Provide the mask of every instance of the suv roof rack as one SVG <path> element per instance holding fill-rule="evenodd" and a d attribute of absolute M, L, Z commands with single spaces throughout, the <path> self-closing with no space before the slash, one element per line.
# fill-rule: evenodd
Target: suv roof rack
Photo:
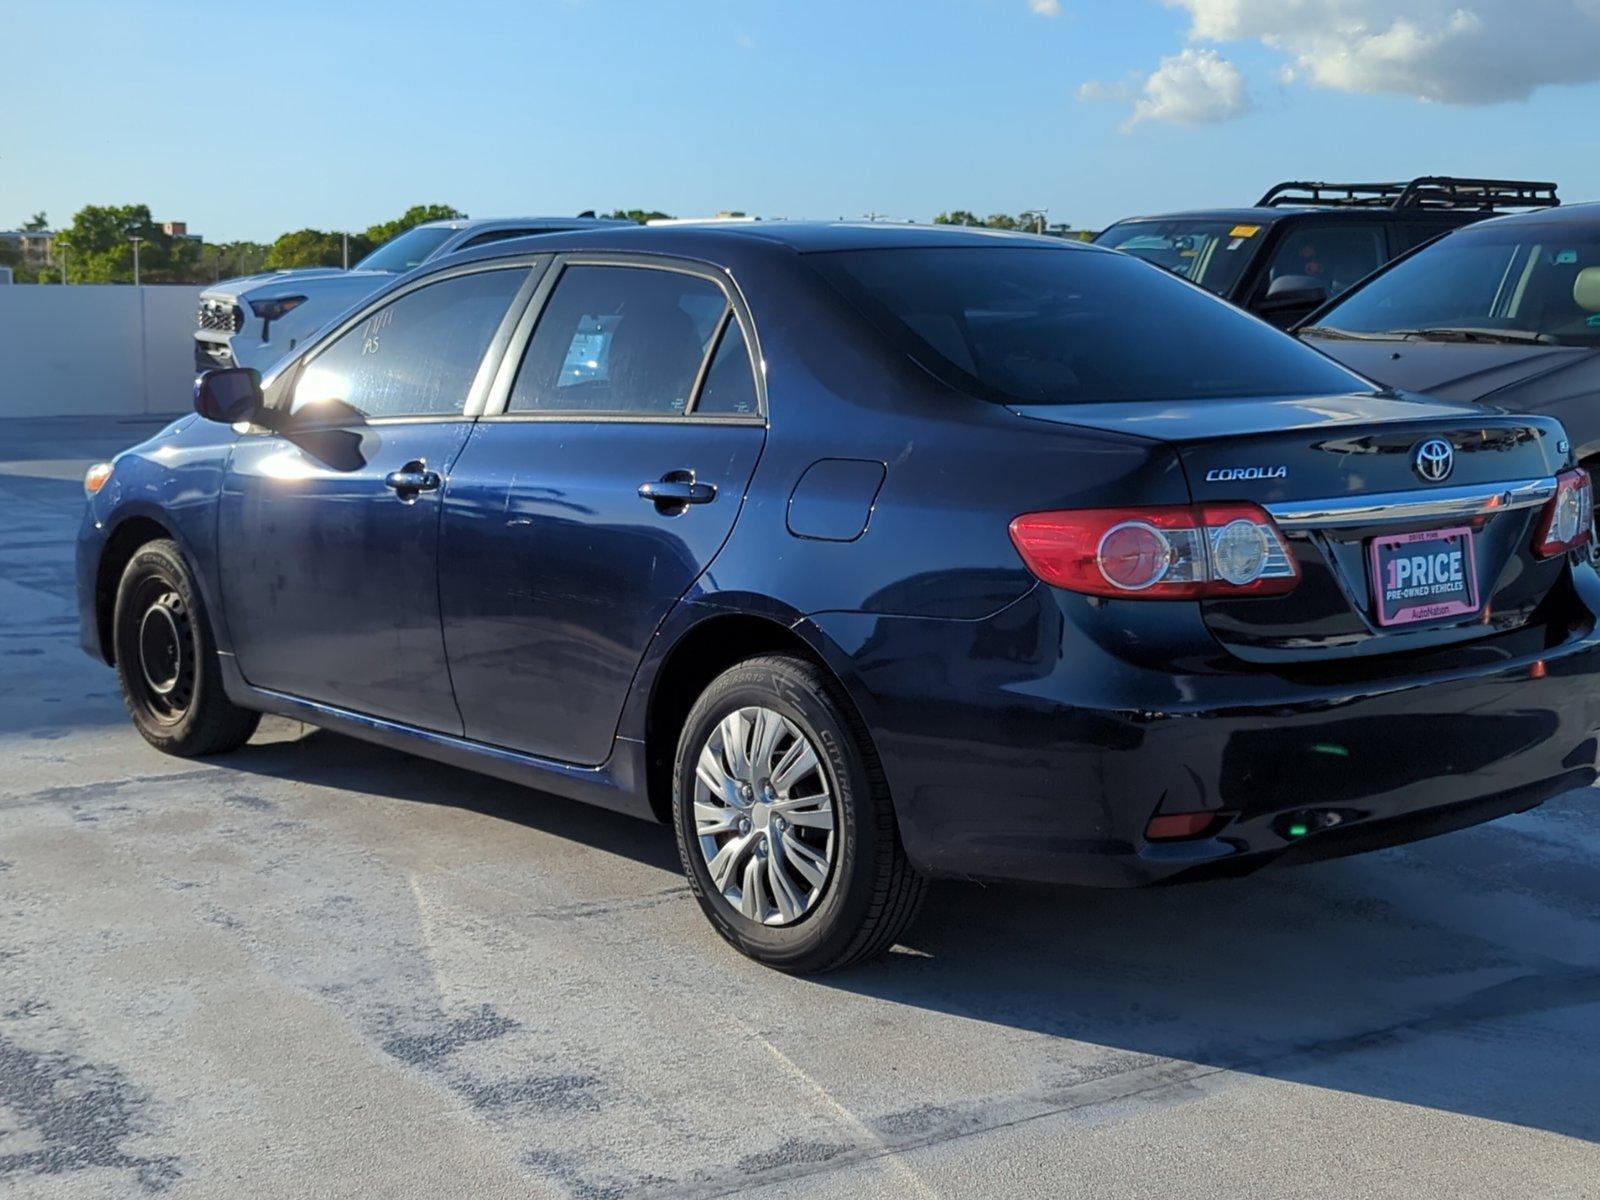
<path fill-rule="evenodd" d="M 1559 207 L 1556 183 L 1548 182 L 1440 176 L 1422 176 L 1407 182 L 1367 183 L 1341 183 L 1290 181 L 1279 183 L 1262 196 L 1256 207 L 1365 207 L 1494 211 L 1504 209 Z"/>

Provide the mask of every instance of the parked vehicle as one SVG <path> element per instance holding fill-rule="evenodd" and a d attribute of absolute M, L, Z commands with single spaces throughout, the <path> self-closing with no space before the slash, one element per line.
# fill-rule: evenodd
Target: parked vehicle
<path fill-rule="evenodd" d="M 1507 210 L 1558 206 L 1555 183 L 1429 176 L 1402 183 L 1339 184 L 1295 181 L 1280 183 L 1264 194 L 1254 207 L 1131 218 L 1110 227 L 1096 238 L 1097 243 L 1131 253 L 1177 273 L 1280 327 L 1290 326 L 1394 257 L 1451 230 Z"/>
<path fill-rule="evenodd" d="M 1298 336 L 1329 356 L 1382 383 L 1451 399 L 1488 400 L 1503 408 L 1558 416 L 1574 441 L 1576 458 L 1591 468 L 1600 466 L 1600 204 L 1583 204 L 1546 212 L 1504 217 L 1454 233 L 1403 258 L 1310 317 Z"/>
<path fill-rule="evenodd" d="M 613 225 L 621 222 L 592 218 L 533 217 L 523 218 L 442 220 L 418 225 L 384 243 L 349 269 L 315 268 L 272 271 L 223 281 L 205 290 L 199 298 L 194 352 L 197 370 L 240 365 L 265 371 L 325 324 L 404 273 L 456 251 L 531 234 Z"/>
<path fill-rule="evenodd" d="M 1233 307 L 1134 258 L 1075 242 L 953 229 L 778 223 L 595 231 L 501 243 L 431 264 L 372 298 L 268 375 L 230 369 L 201 377 L 193 415 L 91 472 L 77 559 L 84 647 L 116 666 L 133 724 L 155 747 L 186 757 L 236 748 L 268 711 L 673 825 L 691 888 L 719 934 L 758 960 L 791 972 L 834 968 L 887 948 L 911 920 L 929 875 L 981 876 L 1120 886 L 1238 873 L 1413 839 L 1526 808 L 1595 778 L 1600 581 L 1581 550 L 1591 535 L 1590 486 L 1555 419 L 1382 391 Z"/>

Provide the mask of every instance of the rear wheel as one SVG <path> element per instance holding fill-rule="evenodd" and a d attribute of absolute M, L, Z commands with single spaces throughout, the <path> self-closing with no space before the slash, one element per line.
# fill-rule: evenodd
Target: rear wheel
<path fill-rule="evenodd" d="M 234 705 L 224 693 L 215 647 L 198 590 L 175 542 L 159 539 L 142 546 L 129 561 L 119 583 L 113 617 L 113 636 L 117 669 L 125 706 L 145 741 L 165 752 L 184 757 L 224 752 L 241 746 L 253 734 L 261 715 Z"/>
<path fill-rule="evenodd" d="M 833 679 L 814 664 L 795 657 L 774 655 L 747 660 L 712 681 L 690 712 L 677 749 L 673 807 L 680 854 L 692 888 L 709 920 L 722 936 L 750 957 L 786 972 L 807 973 L 840 968 L 887 950 L 915 917 L 925 884 L 906 858 L 883 776 L 866 736 Z"/>

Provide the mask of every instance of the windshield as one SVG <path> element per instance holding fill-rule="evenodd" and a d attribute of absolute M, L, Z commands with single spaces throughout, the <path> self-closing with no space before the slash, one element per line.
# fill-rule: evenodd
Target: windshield
<path fill-rule="evenodd" d="M 907 248 L 808 254 L 807 259 L 900 347 L 942 380 L 971 394 L 1004 404 L 1074 404 L 1110 401 L 1166 401 L 1370 391 L 1372 386 L 1301 344 L 1222 301 L 1131 258 L 1087 249 L 1020 247 Z"/>
<path fill-rule="evenodd" d="M 1501 227 L 1486 226 L 1457 231 L 1399 263 L 1341 301 L 1318 319 L 1316 329 L 1359 336 L 1420 336 L 1465 340 L 1541 341 L 1576 346 L 1600 346 L 1600 230 L 1586 230 L 1565 224 L 1520 223 Z"/>
<path fill-rule="evenodd" d="M 1228 295 L 1240 278 L 1262 239 L 1263 227 L 1258 223 L 1206 220 L 1141 220 L 1120 223 L 1103 232 L 1096 240 L 1098 244 L 1125 251 L 1163 267 L 1219 295 Z"/>
<path fill-rule="evenodd" d="M 441 245 L 457 231 L 446 226 L 418 226 L 389 240 L 355 265 L 355 269 L 403 273 L 420 265 Z"/>

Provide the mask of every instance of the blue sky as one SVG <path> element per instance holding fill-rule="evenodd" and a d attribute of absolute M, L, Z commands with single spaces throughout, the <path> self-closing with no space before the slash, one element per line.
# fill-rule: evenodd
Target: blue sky
<path fill-rule="evenodd" d="M 82 204 L 147 202 L 158 219 L 185 219 L 208 239 L 269 238 L 292 227 L 360 228 L 416 202 L 445 202 L 482 216 L 647 206 L 692 215 L 729 207 L 770 216 L 928 219 L 946 207 L 988 212 L 1047 206 L 1051 220 L 1096 227 L 1133 212 L 1248 202 L 1279 177 L 1380 178 L 1449 171 L 1558 179 L 1566 199 L 1600 198 L 1594 121 L 1600 53 L 1580 0 L 1342 0 L 1368 23 L 1332 37 L 1305 14 L 1336 0 L 1310 0 L 1291 18 L 1275 0 L 935 0 L 916 4 L 777 0 L 658 4 L 602 0 L 457 0 L 449 4 L 278 1 L 262 4 L 7 2 L 7 27 L 39 34 L 0 74 L 0 229 L 44 208 L 59 226 Z"/>

